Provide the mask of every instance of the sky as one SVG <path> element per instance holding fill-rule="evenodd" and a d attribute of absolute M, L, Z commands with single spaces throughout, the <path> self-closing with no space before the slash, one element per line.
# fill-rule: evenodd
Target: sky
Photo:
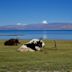
<path fill-rule="evenodd" d="M 0 25 L 14 25 L 18 24 L 16 25 L 25 24 L 34 24 L 44 22 L 48 21 L 46 22 L 50 23 L 56 23 L 54 22 L 59 23 L 59 22 L 64 23 L 72 23 L 72 0 L 0 0 Z"/>

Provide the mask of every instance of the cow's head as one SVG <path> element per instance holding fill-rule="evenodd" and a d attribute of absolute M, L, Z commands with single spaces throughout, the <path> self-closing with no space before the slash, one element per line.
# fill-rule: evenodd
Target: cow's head
<path fill-rule="evenodd" d="M 36 46 L 41 47 L 42 47 L 42 42 L 41 41 L 37 41 Z"/>
<path fill-rule="evenodd" d="M 18 44 L 20 44 L 20 41 L 17 39 L 15 39 L 15 42 Z"/>
<path fill-rule="evenodd" d="M 40 40 L 36 42 L 36 46 L 40 47 L 40 48 L 44 46 L 45 45 L 43 41 L 41 40 Z"/>

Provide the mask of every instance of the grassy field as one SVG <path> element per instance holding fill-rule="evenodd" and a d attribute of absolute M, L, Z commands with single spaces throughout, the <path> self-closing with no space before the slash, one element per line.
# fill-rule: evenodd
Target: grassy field
<path fill-rule="evenodd" d="M 28 41 L 22 40 L 21 39 L 21 44 L 18 46 L 4 46 L 3 43 L 4 45 L 4 40 L 0 40 L 0 72 L 72 72 L 72 41 L 68 41 L 56 40 L 57 47 L 55 49 L 54 45 L 54 41 L 52 40 L 46 40 L 44 41 L 46 45 L 45 46 L 41 51 L 35 52 L 30 52 L 22 53 L 17 51 L 18 48 L 23 44 L 27 42 Z"/>

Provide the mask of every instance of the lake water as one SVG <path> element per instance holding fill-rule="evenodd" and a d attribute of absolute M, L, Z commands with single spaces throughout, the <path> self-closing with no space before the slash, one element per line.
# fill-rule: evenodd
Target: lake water
<path fill-rule="evenodd" d="M 8 39 L 13 38 L 26 39 L 40 38 L 46 39 L 53 40 L 57 39 L 55 40 L 72 40 L 72 30 L 0 30 L 0 39 Z"/>

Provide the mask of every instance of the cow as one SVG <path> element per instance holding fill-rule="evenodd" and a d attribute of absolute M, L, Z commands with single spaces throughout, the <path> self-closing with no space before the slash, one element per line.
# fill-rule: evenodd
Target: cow
<path fill-rule="evenodd" d="M 32 51 L 30 52 L 40 51 L 42 47 L 46 46 L 45 45 L 43 41 L 38 39 L 33 39 L 27 43 L 22 45 L 18 50 L 17 48 L 18 51 L 23 52 Z"/>
<path fill-rule="evenodd" d="M 20 44 L 20 43 L 18 39 L 10 39 L 6 41 L 5 40 L 4 45 L 11 46 Z"/>

